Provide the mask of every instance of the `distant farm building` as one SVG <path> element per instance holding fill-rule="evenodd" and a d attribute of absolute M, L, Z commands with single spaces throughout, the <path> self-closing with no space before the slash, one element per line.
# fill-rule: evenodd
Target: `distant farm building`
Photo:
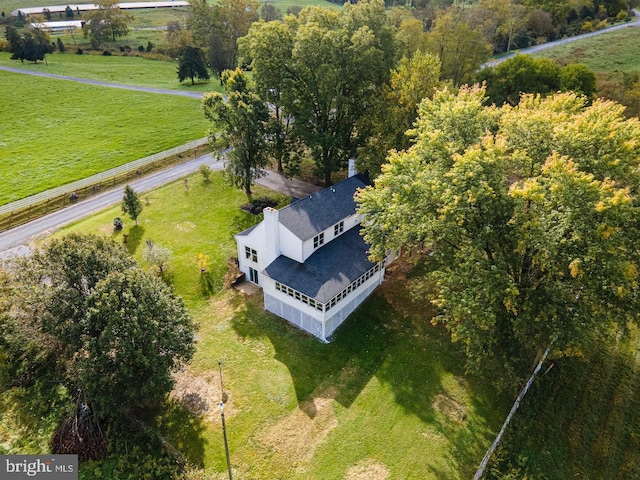
<path fill-rule="evenodd" d="M 98 5 L 92 4 L 68 4 L 66 5 L 22 8 L 11 11 L 11 16 L 17 17 L 20 12 L 23 16 L 36 15 L 41 15 L 45 9 L 52 13 L 59 13 L 64 14 L 68 6 L 75 13 L 95 10 L 99 9 Z M 119 3 L 120 9 L 140 9 L 163 8 L 168 8 L 189 7 L 188 1 L 177 0 L 174 1 L 140 2 Z"/>
<path fill-rule="evenodd" d="M 77 21 L 57 21 L 47 22 L 31 23 L 30 26 L 33 29 L 38 29 L 49 32 L 55 33 L 60 32 L 64 32 L 70 29 L 77 29 L 82 28 L 84 22 L 79 20 Z"/>

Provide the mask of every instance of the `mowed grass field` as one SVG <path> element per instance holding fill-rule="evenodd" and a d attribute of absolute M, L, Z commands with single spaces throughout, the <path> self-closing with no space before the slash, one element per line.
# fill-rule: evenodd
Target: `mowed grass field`
<path fill-rule="evenodd" d="M 549 58 L 564 64 L 580 62 L 586 65 L 597 74 L 605 74 L 619 79 L 624 72 L 640 71 L 640 50 L 638 46 L 640 42 L 640 27 L 630 27 L 619 30 L 544 50 L 532 55 Z"/>
<path fill-rule="evenodd" d="M 123 164 L 205 136 L 208 124 L 202 113 L 199 100 L 177 96 L 145 93 L 87 85 L 69 81 L 49 79 L 0 71 L 0 102 L 2 113 L 0 128 L 0 204 L 4 204 Z"/>
<path fill-rule="evenodd" d="M 234 479 L 330 480 L 355 479 L 380 480 L 470 479 L 509 406 L 487 387 L 462 372 L 463 357 L 443 331 L 430 325 L 430 307 L 412 303 L 405 287 L 410 280 L 400 263 L 390 279 L 339 329 L 331 343 L 325 345 L 263 310 L 261 293 L 248 297 L 234 290 L 224 290 L 221 279 L 229 257 L 236 255 L 233 234 L 260 220 L 237 208 L 246 201 L 241 192 L 224 185 L 221 173 L 216 173 L 209 184 L 196 174 L 188 179 L 188 192 L 180 180 L 142 197 L 147 202 L 136 226 L 127 217 L 124 232 L 113 235 L 112 219 L 123 214 L 117 206 L 60 232 L 78 231 L 112 236 L 119 242 L 126 233 L 128 249 L 140 260 L 147 238 L 172 250 L 167 276 L 199 325 L 197 351 L 191 366 L 179 375 L 171 406 L 161 415 L 155 428 L 183 453 L 202 472 L 202 478 L 223 478 L 226 465 L 218 407 L 221 395 L 218 361 L 223 363 L 226 420 Z M 202 279 L 195 264 L 199 252 L 210 256 L 210 277 Z M 84 465 L 80 477 L 85 480 L 94 479 L 96 470 L 107 472 L 112 464 Z M 258 187 L 254 195 L 275 195 Z"/>
<path fill-rule="evenodd" d="M 127 85 L 200 93 L 211 91 L 223 91 L 217 79 L 213 78 L 207 82 L 197 82 L 192 86 L 190 80 L 180 84 L 177 75 L 177 62 L 157 60 L 134 56 L 77 55 L 72 53 L 56 53 L 47 55 L 46 63 L 23 63 L 10 59 L 10 54 L 6 52 L 0 52 L 0 66 L 4 66 L 39 72 L 70 76 Z"/>

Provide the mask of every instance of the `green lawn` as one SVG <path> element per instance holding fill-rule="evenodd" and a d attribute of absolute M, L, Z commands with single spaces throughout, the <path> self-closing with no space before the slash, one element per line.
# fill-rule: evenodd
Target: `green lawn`
<path fill-rule="evenodd" d="M 146 238 L 173 249 L 168 276 L 200 326 L 197 352 L 190 368 L 182 376 L 182 390 L 207 402 L 210 408 L 200 417 L 192 417 L 176 406 L 160 418 L 157 428 L 199 468 L 218 479 L 226 466 L 219 416 L 216 405 L 220 398 L 218 360 L 223 362 L 225 392 L 229 399 L 225 408 L 234 477 L 248 479 L 324 480 L 349 478 L 386 479 L 468 479 L 492 440 L 508 405 L 498 402 L 492 392 L 469 377 L 462 371 L 463 358 L 442 331 L 430 325 L 428 307 L 410 304 L 401 269 L 339 329 L 331 344 L 325 345 L 262 310 L 260 294 L 249 297 L 222 288 L 221 279 L 228 258 L 236 254 L 232 234 L 258 221 L 238 208 L 245 200 L 241 192 L 224 185 L 218 172 L 208 185 L 197 175 L 190 177 L 187 192 L 181 180 L 150 193 L 137 228 L 128 220 L 124 230 L 130 251 L 140 258 Z M 113 235 L 112 218 L 122 215 L 117 206 L 60 232 L 79 231 Z M 211 257 L 211 277 L 203 282 L 194 261 L 200 251 Z M 82 479 L 93 479 L 93 466 L 83 469 Z M 256 188 L 256 196 L 265 194 L 264 189 Z"/>
<path fill-rule="evenodd" d="M 29 195 L 82 178 L 205 136 L 208 125 L 201 111 L 199 100 L 168 95 L 152 94 L 86 85 L 68 81 L 48 79 L 0 71 L 0 105 L 8 115 L 4 115 L 0 132 L 0 205 Z"/>
<path fill-rule="evenodd" d="M 631 27 L 600 35 L 541 51 L 533 55 L 552 59 L 562 63 L 580 62 L 585 64 L 596 73 L 609 75 L 617 77 L 623 72 L 628 72 L 640 70 L 640 52 L 637 47 L 640 40 L 640 28 Z"/>
<path fill-rule="evenodd" d="M 0 65 L 33 71 L 84 78 L 88 79 L 136 86 L 202 93 L 210 91 L 222 91 L 218 81 L 213 79 L 208 82 L 198 83 L 191 85 L 190 81 L 179 83 L 177 75 L 177 63 L 168 61 L 156 60 L 133 56 L 78 55 L 71 53 L 62 54 L 58 53 L 47 55 L 47 63 L 23 63 L 10 59 L 10 54 L 6 52 L 0 52 Z"/>

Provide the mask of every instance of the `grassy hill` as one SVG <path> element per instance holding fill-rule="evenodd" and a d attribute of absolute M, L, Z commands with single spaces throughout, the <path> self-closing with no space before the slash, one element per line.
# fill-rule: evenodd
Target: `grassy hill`
<path fill-rule="evenodd" d="M 637 47 L 640 41 L 640 27 L 631 27 L 589 38 L 538 52 L 533 55 L 552 59 L 562 64 L 573 63 L 582 63 L 588 66 L 596 75 L 599 90 L 601 95 L 624 103 L 630 106 L 632 112 L 636 114 L 640 111 L 637 105 L 631 106 L 629 102 L 636 102 L 634 98 L 627 98 L 621 85 L 626 74 L 640 73 L 640 52 Z"/>
<path fill-rule="evenodd" d="M 175 96 L 136 92 L 0 71 L 0 101 L 4 111 L 12 113 L 4 117 L 0 141 L 0 155 L 3 159 L 0 174 L 0 205 L 32 194 L 82 178 L 205 136 L 208 124 L 202 113 L 199 100 Z"/>
<path fill-rule="evenodd" d="M 126 218 L 125 230 L 113 237 L 118 241 L 127 233 L 127 248 L 139 259 L 148 238 L 173 250 L 167 276 L 199 325 L 197 352 L 190 367 L 179 374 L 177 387 L 153 428 L 184 454 L 200 473 L 192 479 L 222 479 L 226 466 L 218 403 L 221 397 L 218 361 L 223 361 L 225 408 L 234 478 L 298 480 L 470 479 L 509 406 L 486 384 L 462 371 L 463 356 L 443 330 L 430 324 L 430 307 L 412 302 L 407 291 L 407 267 L 397 264 L 390 279 L 340 328 L 330 344 L 324 344 L 263 310 L 261 293 L 249 296 L 221 287 L 227 259 L 236 253 L 232 234 L 259 220 L 238 208 L 245 200 L 241 191 L 226 186 L 219 172 L 206 184 L 198 174 L 189 178 L 187 192 L 181 180 L 150 193 L 137 227 Z M 39 406 L 28 390 L 0 394 L 0 406 L 10 413 L 0 420 L 0 448 L 32 452 L 43 446 L 40 440 L 50 434 L 57 408 Z M 124 455 L 106 462 L 83 465 L 81 479 L 108 478 L 142 478 L 142 472 L 124 474 L 128 460 Z M 117 206 L 64 230 L 113 235 L 112 219 L 122 214 Z M 201 252 L 210 256 L 210 276 L 203 278 L 196 267 L 196 256 Z M 20 405 L 28 405 L 41 416 L 34 420 Z M 274 194 L 257 187 L 256 195 Z"/>

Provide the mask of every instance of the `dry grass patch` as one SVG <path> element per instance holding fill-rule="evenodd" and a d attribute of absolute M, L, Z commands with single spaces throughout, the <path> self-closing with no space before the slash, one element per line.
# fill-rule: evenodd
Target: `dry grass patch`
<path fill-rule="evenodd" d="M 462 423 L 466 421 L 467 417 L 467 409 L 466 405 L 444 394 L 439 394 L 434 397 L 432 404 L 434 410 L 443 414 L 451 421 L 458 423 Z"/>
<path fill-rule="evenodd" d="M 278 453 L 288 462 L 295 465 L 308 461 L 312 458 L 317 447 L 324 441 L 327 436 L 338 424 L 333 408 L 334 399 L 339 393 L 338 389 L 334 387 L 326 388 L 321 386 L 312 394 L 312 398 L 298 405 L 291 414 L 280 421 L 275 425 L 264 435 L 263 440 L 270 448 Z"/>
<path fill-rule="evenodd" d="M 175 224 L 176 231 L 177 230 L 183 232 L 188 232 L 192 231 L 195 227 L 195 223 L 189 221 L 185 221 Z"/>
<path fill-rule="evenodd" d="M 235 412 L 232 396 L 226 391 L 222 394 L 221 389 L 220 380 L 213 371 L 201 376 L 195 375 L 188 369 L 184 369 L 174 375 L 175 385 L 170 397 L 175 400 L 180 402 L 191 414 L 198 417 L 202 417 L 208 422 L 220 422 L 220 417 L 218 405 L 220 401 L 224 401 L 224 409 L 226 418 L 233 417 Z"/>
<path fill-rule="evenodd" d="M 385 480 L 389 477 L 390 473 L 387 467 L 382 463 L 374 459 L 366 459 L 351 467 L 347 472 L 344 480 Z"/>

